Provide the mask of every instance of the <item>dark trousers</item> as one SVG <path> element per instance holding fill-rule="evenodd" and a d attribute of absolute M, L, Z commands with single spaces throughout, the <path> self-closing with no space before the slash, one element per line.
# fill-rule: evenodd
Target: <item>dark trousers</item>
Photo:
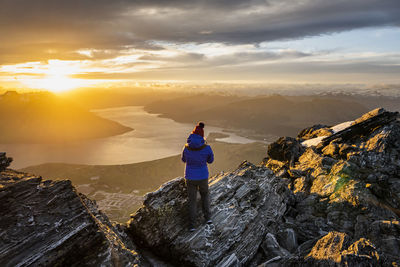
<path fill-rule="evenodd" d="M 186 179 L 187 190 L 188 194 L 188 199 L 189 219 L 190 227 L 194 227 L 197 213 L 197 190 L 199 190 L 201 197 L 202 207 L 204 216 L 206 220 L 210 220 L 210 207 L 209 194 L 208 179 L 198 180 L 192 180 Z"/>

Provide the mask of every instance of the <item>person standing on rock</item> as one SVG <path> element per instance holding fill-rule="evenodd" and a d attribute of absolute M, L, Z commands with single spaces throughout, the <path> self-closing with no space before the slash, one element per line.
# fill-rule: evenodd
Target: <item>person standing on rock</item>
<path fill-rule="evenodd" d="M 182 161 L 186 163 L 185 170 L 185 178 L 187 187 L 188 197 L 189 219 L 189 231 L 195 231 L 195 221 L 197 214 L 197 191 L 199 191 L 201 196 L 202 206 L 206 224 L 212 224 L 211 218 L 208 181 L 209 173 L 207 163 L 210 164 L 214 161 L 214 155 L 210 146 L 206 144 L 204 137 L 204 122 L 199 122 L 189 136 L 182 153 Z"/>

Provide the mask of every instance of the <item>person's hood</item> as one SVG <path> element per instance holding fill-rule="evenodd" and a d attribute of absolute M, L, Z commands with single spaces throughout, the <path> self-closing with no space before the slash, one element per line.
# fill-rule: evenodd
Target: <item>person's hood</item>
<path fill-rule="evenodd" d="M 190 148 L 199 148 L 205 144 L 205 141 L 203 137 L 197 134 L 190 134 L 187 140 L 187 143 Z"/>

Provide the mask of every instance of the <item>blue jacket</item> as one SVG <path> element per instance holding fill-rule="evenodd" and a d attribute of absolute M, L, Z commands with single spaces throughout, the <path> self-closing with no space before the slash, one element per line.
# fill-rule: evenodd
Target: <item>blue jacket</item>
<path fill-rule="evenodd" d="M 191 180 L 202 180 L 208 178 L 209 174 L 207 163 L 211 164 L 214 160 L 213 152 L 210 146 L 206 144 L 204 139 L 202 136 L 195 134 L 190 134 L 187 140 L 187 143 L 182 153 L 182 161 L 186 163 L 185 172 L 185 178 Z"/>

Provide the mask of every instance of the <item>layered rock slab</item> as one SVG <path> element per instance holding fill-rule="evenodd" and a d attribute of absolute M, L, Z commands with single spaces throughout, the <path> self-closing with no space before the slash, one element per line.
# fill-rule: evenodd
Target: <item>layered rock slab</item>
<path fill-rule="evenodd" d="M 148 194 L 145 198 L 144 205 L 132 218 L 128 225 L 128 231 L 132 238 L 141 245 L 147 247 L 157 254 L 179 265 L 196 266 L 234 266 L 247 265 L 252 261 L 267 233 L 269 224 L 278 222 L 287 209 L 283 193 L 286 189 L 286 185 L 272 174 L 272 170 L 262 167 L 257 167 L 245 161 L 235 172 L 215 177 L 210 180 L 210 188 L 211 206 L 213 225 L 202 224 L 203 218 L 201 212 L 198 219 L 199 223 L 195 232 L 189 232 L 187 228 L 187 194 L 184 178 L 178 178 L 163 185 L 158 191 Z"/>
<path fill-rule="evenodd" d="M 68 180 L 58 181 L 44 180 L 40 177 L 10 170 L 0 172 L 0 266 L 131 266 L 142 261 L 135 251 L 132 242 L 124 236 L 124 232 L 116 226 L 111 224 L 107 217 L 97 210 L 96 204 L 77 192 Z"/>

